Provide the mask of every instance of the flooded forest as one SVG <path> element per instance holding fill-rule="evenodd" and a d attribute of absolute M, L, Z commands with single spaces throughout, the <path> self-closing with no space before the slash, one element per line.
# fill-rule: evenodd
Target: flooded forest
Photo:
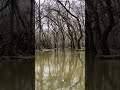
<path fill-rule="evenodd" d="M 35 89 L 38 90 L 85 90 L 85 1 L 83 0 L 36 0 L 35 7 L 35 36 L 36 42 L 35 46 L 36 50 L 35 61 Z"/>
<path fill-rule="evenodd" d="M 120 0 L 86 0 L 85 2 L 86 6 L 85 11 L 85 29 L 86 33 L 85 38 L 86 36 L 85 43 L 86 41 L 86 46 L 85 59 L 86 57 L 85 64 L 85 72 L 86 90 L 119 90 L 120 88 L 120 76 L 119 78 L 120 72 L 120 31 Z"/>
<path fill-rule="evenodd" d="M 120 90 L 120 28 L 120 0 L 66 0 L 0 0 L 0 90 L 62 90 Z"/>
<path fill-rule="evenodd" d="M 35 51 L 35 40 L 34 19 L 34 0 L 0 0 L 0 90 L 34 90 L 34 84 L 35 86 L 34 79 L 34 71 L 35 57 L 34 59 Z"/>

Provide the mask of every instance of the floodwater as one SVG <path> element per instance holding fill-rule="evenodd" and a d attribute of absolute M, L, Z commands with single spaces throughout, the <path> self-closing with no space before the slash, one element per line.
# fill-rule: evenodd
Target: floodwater
<path fill-rule="evenodd" d="M 119 59 L 113 58 L 101 58 L 103 59 L 99 58 L 93 58 L 95 57 L 89 54 L 89 58 L 87 55 L 85 65 L 86 65 L 85 72 L 86 73 L 85 76 L 86 90 L 120 90 L 120 59 L 118 58 Z"/>
<path fill-rule="evenodd" d="M 34 90 L 34 84 L 35 86 L 34 77 L 34 59 L 30 59 L 32 60 L 0 60 L 0 90 Z"/>
<path fill-rule="evenodd" d="M 95 62 L 94 73 L 93 72 L 94 76 L 93 81 L 94 87 L 95 88 L 91 90 L 120 90 L 120 59 L 118 60 L 114 59 L 112 60 L 108 59 L 110 60 L 103 60 L 105 59 L 99 60 L 99 59 Z"/>
<path fill-rule="evenodd" d="M 38 52 L 36 53 L 35 68 L 35 90 L 85 90 L 85 52 L 83 51 L 65 50 L 64 51 L 60 50 L 56 51 L 55 50 L 53 51 L 42 52 Z"/>

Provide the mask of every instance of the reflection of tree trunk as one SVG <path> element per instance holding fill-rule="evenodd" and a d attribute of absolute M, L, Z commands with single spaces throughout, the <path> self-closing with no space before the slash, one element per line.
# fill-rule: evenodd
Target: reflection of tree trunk
<path fill-rule="evenodd" d="M 109 87 L 109 90 L 119 90 L 116 83 L 114 74 L 111 72 L 116 69 L 112 68 L 115 67 L 117 66 L 113 66 L 115 65 L 111 63 L 111 64 L 108 62 L 104 62 L 104 59 L 95 58 L 97 59 L 95 60 L 102 60 L 100 61 L 96 61 L 95 69 L 96 69 L 94 73 L 95 77 L 92 78 L 95 80 L 94 83 L 95 90 L 99 89 L 97 90 L 103 90 L 104 87 L 104 90 L 108 90 Z M 112 64 L 112 67 L 111 66 Z M 110 69 L 111 68 L 113 69 Z"/>
<path fill-rule="evenodd" d="M 44 80 L 43 82 L 44 76 L 44 67 L 45 63 L 44 65 L 44 59 L 41 59 L 40 66 L 40 90 L 43 90 L 43 86 Z M 40 61 L 40 57 L 44 54 L 40 53 L 39 58 Z"/>
<path fill-rule="evenodd" d="M 85 49 L 86 49 L 85 56 L 86 56 L 85 61 L 85 70 L 86 76 L 85 74 L 86 80 L 85 79 L 86 84 L 86 90 L 94 90 L 93 78 L 94 76 L 94 67 L 95 59 L 94 59 L 97 52 L 96 53 L 96 49 L 94 43 L 93 34 L 91 24 L 91 20 L 90 16 L 88 12 L 85 12 L 86 16 L 85 19 L 86 17 L 85 22 L 86 28 L 85 35 L 86 33 L 85 38 L 85 46 L 86 44 Z"/>

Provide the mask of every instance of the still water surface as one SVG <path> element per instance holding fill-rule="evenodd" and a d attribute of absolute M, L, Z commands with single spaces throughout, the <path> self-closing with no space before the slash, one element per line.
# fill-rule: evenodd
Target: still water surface
<path fill-rule="evenodd" d="M 38 90 L 85 90 L 85 79 L 84 81 L 85 75 L 85 55 L 84 51 L 77 51 L 69 50 L 61 51 L 63 50 L 59 50 L 57 51 L 41 52 L 37 52 L 36 54 L 35 71 L 35 89 Z"/>
<path fill-rule="evenodd" d="M 1 60 L 0 58 L 0 90 L 34 90 L 35 83 L 34 80 L 34 59 L 25 60 L 23 59 L 20 60 L 16 59 L 12 60 L 6 59 L 8 60 Z"/>

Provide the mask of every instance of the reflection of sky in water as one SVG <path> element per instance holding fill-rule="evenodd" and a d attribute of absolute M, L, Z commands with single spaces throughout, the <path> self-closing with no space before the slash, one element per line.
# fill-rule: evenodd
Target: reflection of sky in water
<path fill-rule="evenodd" d="M 73 52 L 67 51 L 63 52 L 59 51 L 55 53 L 54 51 L 52 52 L 46 52 L 45 54 L 45 52 L 40 55 L 36 55 L 36 66 L 35 70 L 36 74 L 36 90 L 43 90 L 41 89 L 46 90 L 84 90 L 84 68 L 85 70 L 84 63 L 84 52 L 80 53 L 81 52 Z"/>

